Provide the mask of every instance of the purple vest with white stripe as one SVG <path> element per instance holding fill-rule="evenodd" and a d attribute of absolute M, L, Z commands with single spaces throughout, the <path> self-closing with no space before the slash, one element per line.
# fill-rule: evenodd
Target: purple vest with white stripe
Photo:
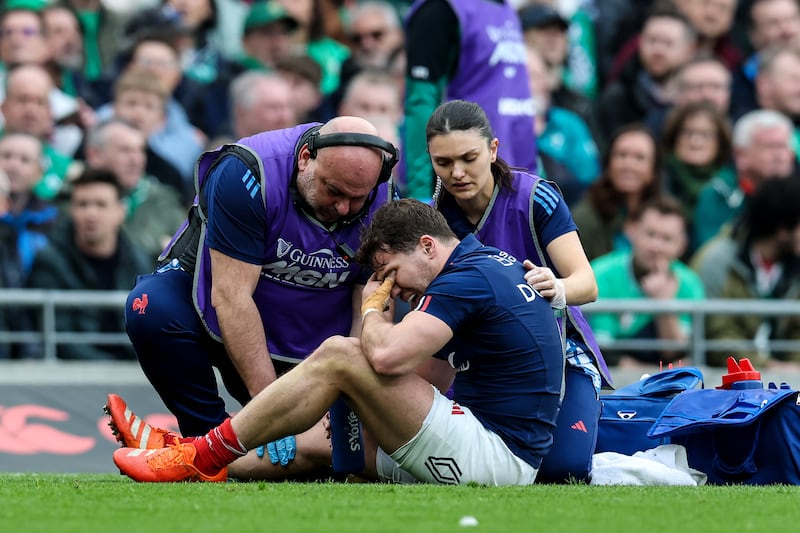
<path fill-rule="evenodd" d="M 557 273 L 555 266 L 541 259 L 547 256 L 536 236 L 536 230 L 533 225 L 534 193 L 535 185 L 541 181 L 540 177 L 514 171 L 511 189 L 502 188 L 494 195 L 488 209 L 488 215 L 483 219 L 474 233 L 480 241 L 510 253 L 519 260 L 529 259 L 536 265 L 550 268 Z M 571 337 L 577 334 L 587 347 L 605 382 L 611 386 L 613 381 L 590 326 L 578 306 L 567 306 L 567 335 Z"/>
<path fill-rule="evenodd" d="M 329 230 L 295 206 L 292 198 L 291 183 L 294 169 L 296 145 L 302 134 L 315 124 L 305 124 L 290 129 L 267 132 L 242 139 L 236 143 L 246 147 L 257 155 L 261 169 L 261 191 L 267 213 L 267 225 L 264 229 L 264 250 L 261 275 L 253 296 L 264 326 L 269 350 L 274 359 L 297 362 L 305 358 L 327 338 L 333 335 L 349 335 L 352 318 L 352 291 L 361 269 L 353 260 L 340 254 L 342 243 L 357 251 L 362 224 L 367 224 L 373 212 L 389 198 L 389 185 L 379 185 L 375 201 L 361 220 Z M 195 306 L 208 332 L 219 340 L 220 332 L 216 314 L 211 302 L 211 276 L 209 248 L 204 243 L 195 268 Z M 199 191 L 210 168 L 219 156 L 218 150 L 203 154 L 198 162 L 196 177 Z"/>

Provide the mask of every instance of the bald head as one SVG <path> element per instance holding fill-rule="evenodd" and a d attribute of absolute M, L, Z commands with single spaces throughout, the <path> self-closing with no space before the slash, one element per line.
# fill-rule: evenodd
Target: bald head
<path fill-rule="evenodd" d="M 53 87 L 52 77 L 39 65 L 22 65 L 12 69 L 7 75 L 6 84 L 6 96 L 0 105 L 0 109 L 5 119 L 5 127 L 7 131 L 23 132 L 42 138 L 48 137 L 53 125 L 53 121 L 49 98 L 50 91 Z"/>
<path fill-rule="evenodd" d="M 298 174 L 297 183 L 298 191 L 318 219 L 323 222 L 330 223 L 357 214 L 364 206 L 377 183 L 382 169 L 384 154 L 379 148 L 337 145 L 320 148 L 313 157 L 306 143 L 298 154 Z M 377 136 L 377 131 L 373 125 L 366 120 L 358 117 L 343 116 L 335 118 L 320 127 L 319 136 L 344 133 L 359 133 Z"/>
<path fill-rule="evenodd" d="M 352 116 L 338 116 L 325 123 L 320 129 L 320 134 L 339 133 L 349 132 L 356 133 L 362 133 L 375 135 L 377 133 L 375 127 L 368 121 L 360 117 Z"/>

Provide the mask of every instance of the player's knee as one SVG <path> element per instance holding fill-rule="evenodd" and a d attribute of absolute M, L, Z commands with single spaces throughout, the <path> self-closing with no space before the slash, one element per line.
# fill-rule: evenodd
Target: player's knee
<path fill-rule="evenodd" d="M 340 374 L 345 374 L 353 371 L 364 358 L 361 348 L 360 340 L 352 337 L 334 336 L 325 340 L 315 352 L 311 356 L 315 363 L 324 366 L 328 372 Z"/>

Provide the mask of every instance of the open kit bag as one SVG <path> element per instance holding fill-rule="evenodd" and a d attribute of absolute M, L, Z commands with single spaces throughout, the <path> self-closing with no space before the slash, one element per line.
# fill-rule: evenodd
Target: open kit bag
<path fill-rule="evenodd" d="M 614 452 L 631 455 L 638 451 L 644 451 L 670 442 L 669 437 L 649 437 L 647 433 L 669 403 L 679 394 L 703 386 L 703 373 L 696 367 L 679 367 L 664 370 L 618 390 L 613 393 L 601 396 L 602 411 L 598 429 L 598 437 L 595 452 Z"/>
<path fill-rule="evenodd" d="M 668 438 L 686 448 L 689 466 L 707 474 L 709 484 L 800 484 L 800 394 L 784 383 L 778 386 L 771 382 L 766 389 L 761 384 L 759 372 L 755 372 L 747 359 L 742 359 L 740 367 L 731 357 L 728 361 L 729 374 L 723 377 L 722 388 L 688 391 L 676 397 L 665 409 L 647 434 L 654 439 Z"/>

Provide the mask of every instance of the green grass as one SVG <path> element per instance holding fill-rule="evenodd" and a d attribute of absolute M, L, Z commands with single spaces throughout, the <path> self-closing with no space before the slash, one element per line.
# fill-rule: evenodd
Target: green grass
<path fill-rule="evenodd" d="M 409 533 L 462 531 L 525 532 L 681 532 L 685 531 L 720 532 L 791 530 L 800 522 L 799 487 L 602 487 L 581 485 L 490 488 L 478 486 L 453 487 L 318 483 L 138 484 L 118 475 L 1 474 L 0 479 L 0 526 L 4 532 L 105 532 L 124 533 L 147 532 L 168 533 L 222 531 L 238 533 L 307 531 L 316 533 L 376 531 Z M 467 514 L 476 517 L 480 524 L 474 528 L 459 527 L 458 520 Z"/>

